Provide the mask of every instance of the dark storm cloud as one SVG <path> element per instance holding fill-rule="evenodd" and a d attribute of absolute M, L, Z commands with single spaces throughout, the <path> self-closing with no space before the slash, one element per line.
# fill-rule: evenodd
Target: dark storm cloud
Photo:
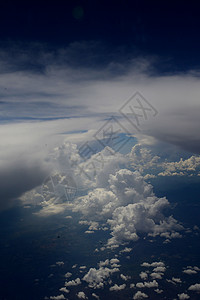
<path fill-rule="evenodd" d="M 0 210 L 10 207 L 12 204 L 16 204 L 15 200 L 19 197 L 25 192 L 41 184 L 47 174 L 46 170 L 43 169 L 39 163 L 31 164 L 25 164 L 24 161 L 18 161 L 9 166 L 9 165 L 5 166 L 5 167 L 0 169 Z"/>

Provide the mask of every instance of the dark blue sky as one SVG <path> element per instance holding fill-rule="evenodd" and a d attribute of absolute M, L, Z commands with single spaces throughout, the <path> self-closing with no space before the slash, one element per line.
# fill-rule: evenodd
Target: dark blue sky
<path fill-rule="evenodd" d="M 183 71 L 192 68 L 198 69 L 200 64 L 199 51 L 200 53 L 200 20 L 199 16 L 200 10 L 200 4 L 196 1 L 138 1 L 134 0 L 130 1 L 105 1 L 89 0 L 87 1 L 28 1 L 24 2 L 18 1 L 1 1 L 0 8 L 0 35 L 1 47 L 6 47 L 14 42 L 17 43 L 41 43 L 50 49 L 56 49 L 62 47 L 66 47 L 71 43 L 79 41 L 97 41 L 104 45 L 99 51 L 105 59 L 113 53 L 119 59 L 127 59 L 133 55 L 138 56 L 155 55 L 161 58 L 163 62 L 161 70 L 165 71 Z M 93 58 L 90 52 L 91 62 Z M 104 60 L 101 58 L 100 63 Z"/>

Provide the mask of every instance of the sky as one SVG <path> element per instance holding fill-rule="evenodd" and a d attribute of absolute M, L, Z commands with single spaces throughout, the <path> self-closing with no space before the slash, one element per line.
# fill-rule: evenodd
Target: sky
<path fill-rule="evenodd" d="M 200 103 L 199 99 L 200 73 L 200 21 L 199 16 L 200 6 L 197 1 L 81 1 L 1 1 L 0 8 L 0 200 L 0 212 L 3 213 L 16 206 L 28 207 L 34 204 L 37 208 L 35 213 L 40 219 L 69 211 L 81 214 L 80 225 L 88 225 L 87 235 L 98 230 L 109 230 L 110 234 L 105 245 L 105 249 L 114 249 L 129 242 L 138 241 L 143 234 L 154 237 L 165 237 L 165 244 L 175 238 L 181 238 L 185 229 L 183 224 L 173 216 L 169 216 L 164 212 L 170 208 L 170 201 L 164 196 L 156 196 L 153 184 L 164 178 L 183 178 L 183 183 L 188 181 L 191 177 L 199 178 L 200 155 Z M 92 279 L 96 276 L 90 271 L 86 274 L 83 280 L 93 287 L 114 272 L 111 260 L 95 270 L 103 274 L 99 282 Z M 67 194 L 63 187 L 70 184 L 79 195 Z M 111 290 L 122 290 L 126 287 L 116 285 Z M 133 299 L 146 298 L 138 292 Z M 84 294 L 81 290 L 78 298 L 84 299 Z M 184 294 L 178 299 L 189 299 Z M 95 162 L 99 168 L 94 168 Z M 112 269 L 103 269 L 107 266 Z"/>

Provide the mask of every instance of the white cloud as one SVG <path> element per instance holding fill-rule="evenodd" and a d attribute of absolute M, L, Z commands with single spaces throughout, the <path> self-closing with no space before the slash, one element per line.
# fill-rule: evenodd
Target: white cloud
<path fill-rule="evenodd" d="M 91 268 L 90 269 L 87 274 L 83 277 L 83 280 L 87 282 L 87 284 L 88 282 L 90 287 L 94 287 L 95 288 L 99 283 L 103 283 L 104 281 L 104 279 L 108 278 L 112 273 L 119 272 L 119 269 L 117 268 L 112 268 L 112 269 L 105 267 L 100 267 L 99 269 Z"/>
<path fill-rule="evenodd" d="M 136 300 L 146 298 L 148 298 L 147 294 L 144 293 L 140 291 L 139 291 L 134 295 L 133 299 Z"/>
<path fill-rule="evenodd" d="M 89 287 L 96 288 L 103 288 L 106 279 L 107 279 L 114 273 L 119 272 L 119 268 L 112 266 L 117 262 L 119 262 L 118 259 L 112 259 L 109 261 L 108 259 L 103 262 L 102 261 L 98 264 L 99 266 L 99 268 L 98 269 L 94 268 L 90 268 L 88 272 L 83 278 L 84 282 L 85 280 L 89 285 Z M 111 268 L 108 267 L 110 264 Z"/>
<path fill-rule="evenodd" d="M 199 273 L 200 269 L 196 266 L 187 266 L 187 268 L 183 270 L 183 273 L 190 275 L 197 274 L 198 271 Z"/>
<path fill-rule="evenodd" d="M 124 249 L 119 252 L 121 253 L 128 253 L 132 251 L 132 248 L 125 247 Z"/>
<path fill-rule="evenodd" d="M 162 262 L 157 262 L 149 263 L 145 262 L 141 264 L 141 266 L 146 267 L 163 267 L 166 265 Z"/>
<path fill-rule="evenodd" d="M 127 275 L 128 276 L 121 274 L 120 275 L 121 279 L 125 281 L 129 280 L 131 277 Z"/>
<path fill-rule="evenodd" d="M 154 272 L 149 275 L 153 278 L 151 279 L 162 279 L 163 273 L 156 273 Z"/>
<path fill-rule="evenodd" d="M 191 285 L 188 289 L 188 290 L 198 292 L 200 292 L 200 283 L 195 283 L 197 284 Z"/>
<path fill-rule="evenodd" d="M 182 294 L 178 294 L 178 296 L 180 300 L 188 299 L 191 297 L 189 295 L 185 293 L 180 293 Z"/>
<path fill-rule="evenodd" d="M 115 284 L 115 285 L 110 287 L 109 290 L 112 291 L 119 291 L 125 289 L 126 285 L 126 284 L 119 285 Z"/>
<path fill-rule="evenodd" d="M 61 292 L 69 293 L 70 291 L 67 289 L 65 288 L 67 287 L 63 287 L 59 289 Z"/>
<path fill-rule="evenodd" d="M 80 299 L 88 299 L 84 292 L 83 291 L 79 291 L 81 292 L 78 292 L 77 297 Z"/>
<path fill-rule="evenodd" d="M 197 274 L 197 271 L 190 269 L 185 269 L 187 270 L 183 270 L 183 273 L 190 275 Z"/>
<path fill-rule="evenodd" d="M 177 283 L 182 283 L 182 280 L 179 278 L 172 277 L 172 280 Z"/>
<path fill-rule="evenodd" d="M 50 299 L 55 300 L 59 300 L 66 299 L 64 295 L 62 293 L 61 295 L 55 296 L 50 296 Z"/>
<path fill-rule="evenodd" d="M 73 68 L 66 63 L 69 59 L 71 51 L 76 51 L 81 48 L 80 43 L 75 43 L 64 50 L 60 51 L 58 56 L 53 62 L 52 54 L 41 51 L 41 57 L 37 59 L 42 62 L 43 72 L 37 73 L 30 70 L 17 70 L 12 68 L 13 60 L 5 53 L 1 62 L 5 69 L 0 75 L 0 84 L 2 95 L 7 101 L 1 103 L 0 117 L 7 116 L 7 120 L 11 124 L 1 124 L 0 131 L 2 149 L 0 153 L 5 169 L 10 168 L 8 176 L 12 189 L 16 192 L 12 198 L 21 196 L 25 192 L 40 184 L 47 171 L 45 162 L 46 152 L 43 145 L 47 144 L 50 149 L 62 140 L 64 135 L 72 142 L 80 141 L 84 136 L 79 131 L 86 130 L 84 140 L 90 139 L 96 129 L 100 128 L 106 117 L 116 114 L 124 102 L 137 90 L 141 90 L 145 97 L 159 112 L 155 119 L 150 114 L 146 122 L 141 117 L 141 128 L 143 139 L 152 140 L 152 136 L 156 139 L 177 145 L 193 152 L 199 153 L 199 78 L 192 72 L 177 75 L 165 76 L 149 76 L 148 70 L 152 64 L 140 58 L 131 60 L 128 68 L 122 64 L 111 63 L 103 70 L 80 68 Z M 17 169 L 16 163 L 23 152 L 23 159 L 21 164 L 26 169 L 20 182 L 21 189 L 17 190 L 12 175 L 12 171 Z M 27 178 L 27 173 L 33 174 L 36 160 L 41 167 L 34 176 L 39 179 L 33 181 L 31 175 L 23 186 L 22 181 Z M 123 75 L 111 72 L 111 65 L 119 65 L 123 70 Z M 123 118 L 123 123 L 133 134 L 137 134 L 136 130 Z M 143 153 L 142 159 L 148 159 L 148 153 Z M 24 61 L 21 56 L 15 60 Z M 49 118 L 59 118 L 49 122 Z M 20 121 L 16 121 L 16 117 L 21 117 Z M 3 188 L 8 198 L 10 195 Z M 34 121 L 30 118 L 39 118 Z M 50 56 L 51 62 L 46 58 Z M 64 60 L 64 65 L 59 63 Z M 25 118 L 30 119 L 25 122 Z M 91 129 L 92 133 L 87 131 Z"/>
<path fill-rule="evenodd" d="M 100 300 L 100 297 L 94 293 L 92 293 L 92 296 L 98 300 Z"/>
<path fill-rule="evenodd" d="M 141 279 L 146 280 L 148 278 L 148 274 L 145 272 L 141 272 L 139 275 Z"/>
<path fill-rule="evenodd" d="M 72 273 L 68 272 L 64 275 L 67 279 L 68 278 L 72 276 Z"/>
<path fill-rule="evenodd" d="M 166 271 L 166 267 L 160 267 L 162 266 L 158 267 L 157 267 L 153 269 L 153 273 L 154 272 L 162 273 Z"/>
<path fill-rule="evenodd" d="M 140 282 L 136 284 L 136 287 L 141 288 L 154 288 L 158 287 L 158 282 L 157 284 L 156 280 L 154 280 L 150 282 L 143 282 L 145 283 Z"/>
<path fill-rule="evenodd" d="M 65 265 L 64 264 L 64 262 L 63 261 L 60 261 L 56 262 L 56 265 L 61 266 Z"/>
<path fill-rule="evenodd" d="M 69 281 L 67 282 L 66 280 L 65 285 L 67 287 L 72 286 L 76 286 L 81 284 L 81 282 L 80 278 L 75 278 L 77 279 Z"/>

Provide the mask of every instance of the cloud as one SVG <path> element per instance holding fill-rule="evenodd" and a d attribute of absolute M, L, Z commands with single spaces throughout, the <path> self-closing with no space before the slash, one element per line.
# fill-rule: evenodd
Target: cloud
<path fill-rule="evenodd" d="M 67 287 L 63 287 L 58 290 L 62 292 L 68 293 L 71 292 L 67 289 L 65 288 Z"/>
<path fill-rule="evenodd" d="M 168 152 L 162 157 L 153 153 L 164 151 L 164 146 L 166 149 L 166 145 L 158 144 L 151 147 L 146 144 L 139 143 L 134 146 L 131 151 L 129 155 L 131 162 L 132 167 L 139 172 L 144 175 L 145 179 L 154 178 L 158 176 L 163 176 L 161 177 L 168 176 L 198 176 L 200 169 L 200 157 L 196 155 L 189 156 L 185 159 L 179 156 L 186 154 L 184 152 L 180 153 L 178 157 L 173 157 L 173 160 L 178 159 L 175 161 L 166 162 L 166 158 L 172 160 L 172 150 L 174 153 L 174 148 L 167 147 Z"/>
<path fill-rule="evenodd" d="M 120 274 L 121 279 L 125 281 L 129 280 L 131 277 L 129 276 L 125 276 L 127 275 Z"/>
<path fill-rule="evenodd" d="M 115 285 L 110 287 L 109 290 L 112 291 L 118 291 L 122 290 L 126 288 L 126 284 L 119 285 L 115 284 Z"/>
<path fill-rule="evenodd" d="M 50 299 L 55 300 L 59 300 L 66 299 L 64 295 L 62 293 L 61 295 L 55 296 L 50 296 Z"/>
<path fill-rule="evenodd" d="M 56 265 L 61 266 L 65 265 L 64 264 L 64 262 L 63 261 L 60 261 L 56 262 Z"/>
<path fill-rule="evenodd" d="M 72 276 L 72 273 L 68 272 L 64 275 L 67 279 L 68 278 Z"/>
<path fill-rule="evenodd" d="M 183 74 L 173 74 L 166 76 L 162 76 L 156 73 L 152 74 L 152 59 L 139 57 L 119 62 L 112 59 L 103 67 L 88 67 L 82 65 L 77 68 L 76 59 L 80 49 L 88 50 L 93 56 L 98 43 L 94 42 L 74 42 L 64 49 L 51 52 L 40 45 L 35 46 L 31 45 L 26 50 L 20 49 L 15 45 L 11 45 L 16 49 L 14 57 L 10 53 L 9 49 L 1 50 L 0 57 L 1 66 L 0 75 L 0 87 L 1 91 L 0 108 L 1 123 L 0 128 L 1 145 L 0 154 L 3 164 L 0 189 L 2 193 L 1 198 L 7 199 L 0 206 L 11 205 L 13 200 L 19 197 L 25 192 L 41 184 L 42 178 L 47 175 L 46 162 L 48 151 L 65 140 L 77 143 L 93 139 L 96 133 L 110 116 L 117 116 L 125 129 L 142 141 L 147 140 L 152 142 L 159 141 L 178 146 L 193 153 L 200 153 L 200 141 L 198 128 L 199 122 L 199 78 L 195 72 L 191 70 Z M 139 117 L 140 133 L 132 124 L 136 120 L 123 117 L 119 110 L 132 95 L 139 90 L 151 106 L 159 112 L 154 118 L 149 111 L 147 118 Z M 173 165 L 166 164 L 166 172 L 160 172 L 160 176 L 168 174 L 181 174 L 190 169 L 191 163 L 199 165 L 198 157 L 194 156 L 186 162 L 180 161 Z M 140 162 L 145 163 L 148 159 L 149 165 L 154 166 L 158 159 L 154 156 L 151 160 L 147 150 L 141 150 Z M 3 174 L 6 169 L 7 181 L 10 185 L 10 190 L 6 189 L 8 185 L 3 179 Z M 13 173 L 18 180 L 14 180 Z M 104 181 L 108 180 L 106 175 Z M 103 180 L 103 176 L 98 180 Z"/>
<path fill-rule="evenodd" d="M 148 278 L 148 274 L 145 272 L 141 272 L 139 275 L 141 279 L 146 280 Z"/>
<path fill-rule="evenodd" d="M 191 285 L 188 289 L 188 290 L 198 292 L 200 292 L 200 284 L 199 283 L 195 283 L 197 284 Z"/>
<path fill-rule="evenodd" d="M 189 291 L 200 292 L 200 283 L 196 283 L 192 285 L 188 288 Z"/>
<path fill-rule="evenodd" d="M 180 293 L 182 294 L 178 294 L 178 296 L 180 300 L 188 299 L 191 297 L 189 295 L 185 293 Z"/>
<path fill-rule="evenodd" d="M 77 293 L 77 297 L 80 299 L 88 299 L 84 292 L 81 291 Z"/>
<path fill-rule="evenodd" d="M 69 281 L 67 282 L 66 280 L 65 284 L 65 287 L 76 286 L 81 284 L 81 282 L 80 278 L 75 278 L 77 279 Z"/>
<path fill-rule="evenodd" d="M 162 279 L 162 276 L 165 274 L 161 273 L 157 273 L 153 272 L 149 275 L 153 278 L 151 279 Z"/>
<path fill-rule="evenodd" d="M 158 294 L 159 294 L 163 293 L 163 290 L 156 288 L 158 289 L 153 290 Z"/>
<path fill-rule="evenodd" d="M 94 268 L 90 268 L 88 272 L 83 278 L 83 280 L 87 282 L 91 288 L 102 288 L 104 285 L 106 279 L 110 277 L 113 273 L 119 272 L 119 268 L 114 267 L 108 268 L 107 265 L 111 264 L 108 259 L 104 262 L 100 262 L 99 264 L 99 268 L 98 269 Z"/>
<path fill-rule="evenodd" d="M 190 275 L 195 274 L 197 274 L 197 271 L 190 269 L 185 269 L 187 270 L 183 270 L 183 273 Z"/>
<path fill-rule="evenodd" d="M 200 271 L 200 268 L 199 268 L 196 266 L 191 267 L 193 266 L 187 266 L 187 268 L 183 270 L 183 274 L 184 273 L 189 275 L 198 274 L 196 273 Z"/>
<path fill-rule="evenodd" d="M 100 297 L 94 293 L 92 293 L 92 296 L 98 300 L 100 299 Z"/>
<path fill-rule="evenodd" d="M 134 295 L 133 299 L 136 300 L 146 298 L 148 298 L 147 294 L 144 293 L 140 291 L 139 291 Z"/>
<path fill-rule="evenodd" d="M 137 288 L 154 288 L 158 287 L 158 282 L 157 284 L 156 280 L 154 280 L 150 282 L 143 282 L 145 283 L 140 282 L 139 281 L 136 285 Z"/>

